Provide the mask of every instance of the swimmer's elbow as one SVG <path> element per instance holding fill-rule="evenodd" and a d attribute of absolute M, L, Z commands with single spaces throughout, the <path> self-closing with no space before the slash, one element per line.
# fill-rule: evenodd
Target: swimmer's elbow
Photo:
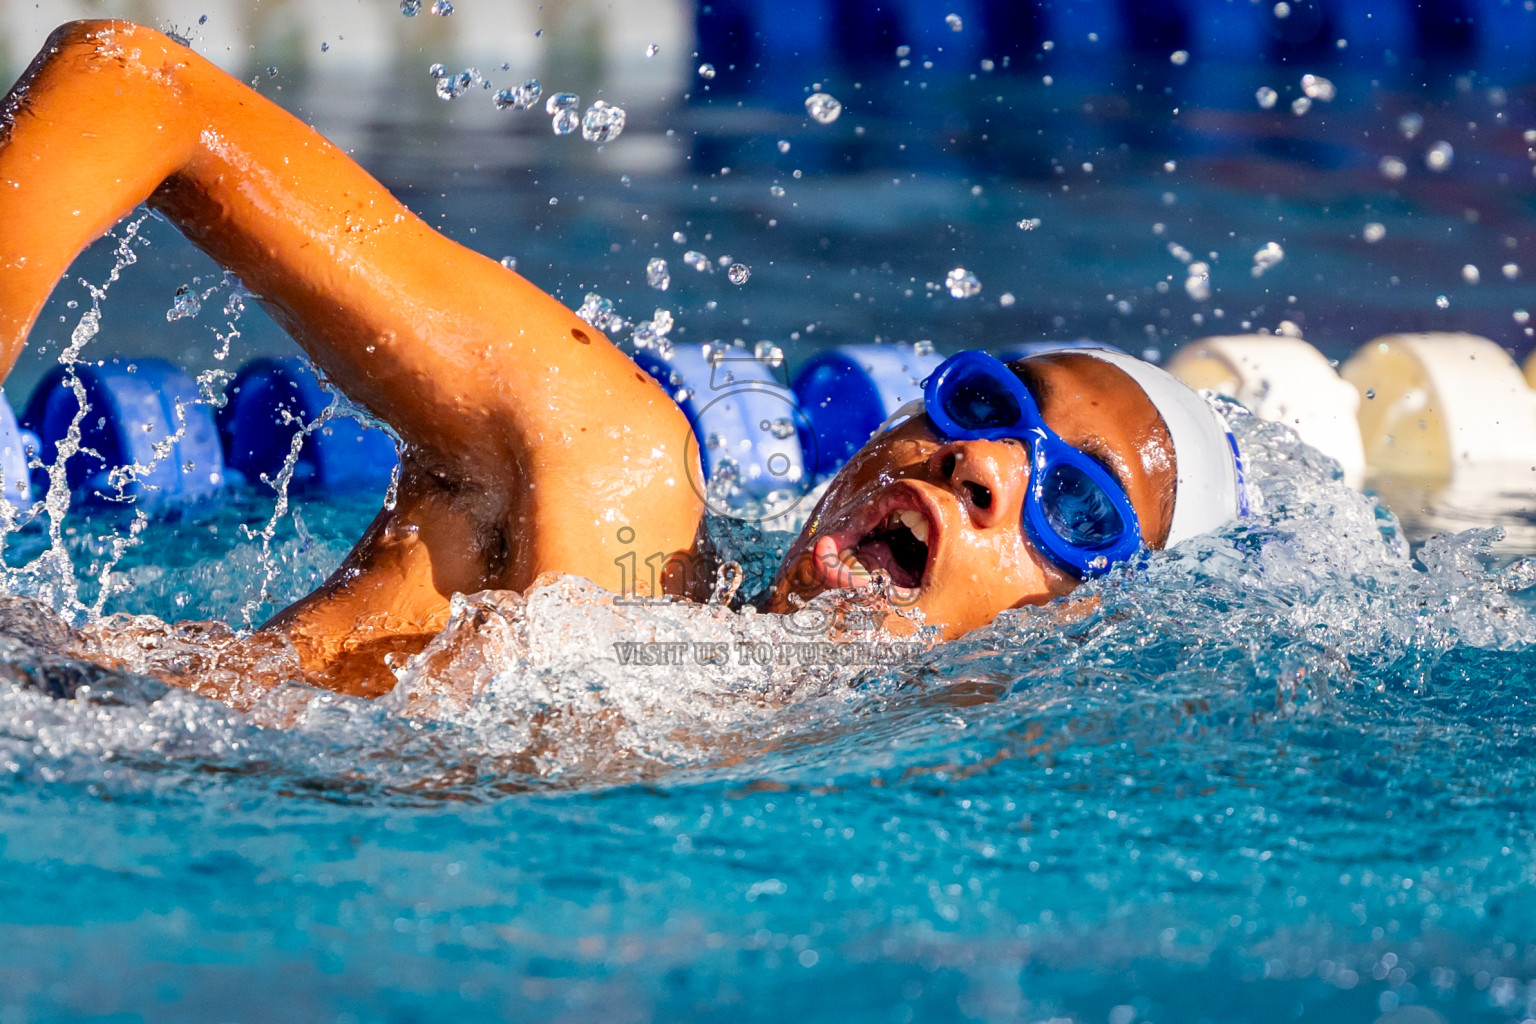
<path fill-rule="evenodd" d="M 90 69 L 111 65 L 121 67 L 131 63 L 144 63 L 152 55 L 144 49 L 167 50 L 178 45 L 162 32 L 123 19 L 83 19 L 64 23 L 51 33 L 34 64 L 58 62 Z M 119 44 L 131 38 L 135 45 L 128 49 Z"/>

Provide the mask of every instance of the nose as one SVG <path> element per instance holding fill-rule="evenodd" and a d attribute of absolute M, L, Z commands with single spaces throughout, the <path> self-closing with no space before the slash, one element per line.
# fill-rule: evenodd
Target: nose
<path fill-rule="evenodd" d="M 946 443 L 934 452 L 928 463 L 934 478 L 950 486 L 977 527 L 988 528 L 1004 521 L 1017 521 L 1028 477 L 1028 455 L 1024 445 L 1009 441 L 964 440 Z"/>

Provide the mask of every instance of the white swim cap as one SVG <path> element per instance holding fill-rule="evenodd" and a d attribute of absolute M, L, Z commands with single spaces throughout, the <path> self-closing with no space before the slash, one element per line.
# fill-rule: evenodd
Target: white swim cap
<path fill-rule="evenodd" d="M 1223 417 L 1205 397 L 1160 368 L 1125 353 L 1102 349 L 1081 349 L 1084 354 L 1112 364 L 1131 377 L 1157 409 L 1172 439 L 1176 464 L 1176 487 L 1171 525 L 1164 545 L 1168 547 L 1194 536 L 1209 532 L 1235 517 L 1248 514 L 1241 456 Z"/>

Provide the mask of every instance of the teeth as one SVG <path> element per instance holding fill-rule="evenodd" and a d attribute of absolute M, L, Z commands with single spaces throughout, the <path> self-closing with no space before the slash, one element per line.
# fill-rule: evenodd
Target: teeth
<path fill-rule="evenodd" d="M 928 539 L 929 528 L 926 518 L 916 511 L 904 510 L 897 514 L 898 521 L 908 528 L 918 542 L 926 544 Z"/>

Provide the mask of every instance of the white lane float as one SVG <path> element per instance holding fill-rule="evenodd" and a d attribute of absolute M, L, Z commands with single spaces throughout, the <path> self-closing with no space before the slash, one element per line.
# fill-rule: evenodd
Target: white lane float
<path fill-rule="evenodd" d="M 1210 336 L 1181 348 L 1168 362 L 1165 369 L 1194 388 L 1208 390 L 1236 399 L 1262 419 L 1288 424 L 1304 442 L 1337 460 L 1351 486 L 1359 487 L 1365 478 L 1366 460 L 1357 414 L 1360 398 L 1355 388 L 1340 378 L 1324 355 L 1302 339 L 1281 335 Z"/>

